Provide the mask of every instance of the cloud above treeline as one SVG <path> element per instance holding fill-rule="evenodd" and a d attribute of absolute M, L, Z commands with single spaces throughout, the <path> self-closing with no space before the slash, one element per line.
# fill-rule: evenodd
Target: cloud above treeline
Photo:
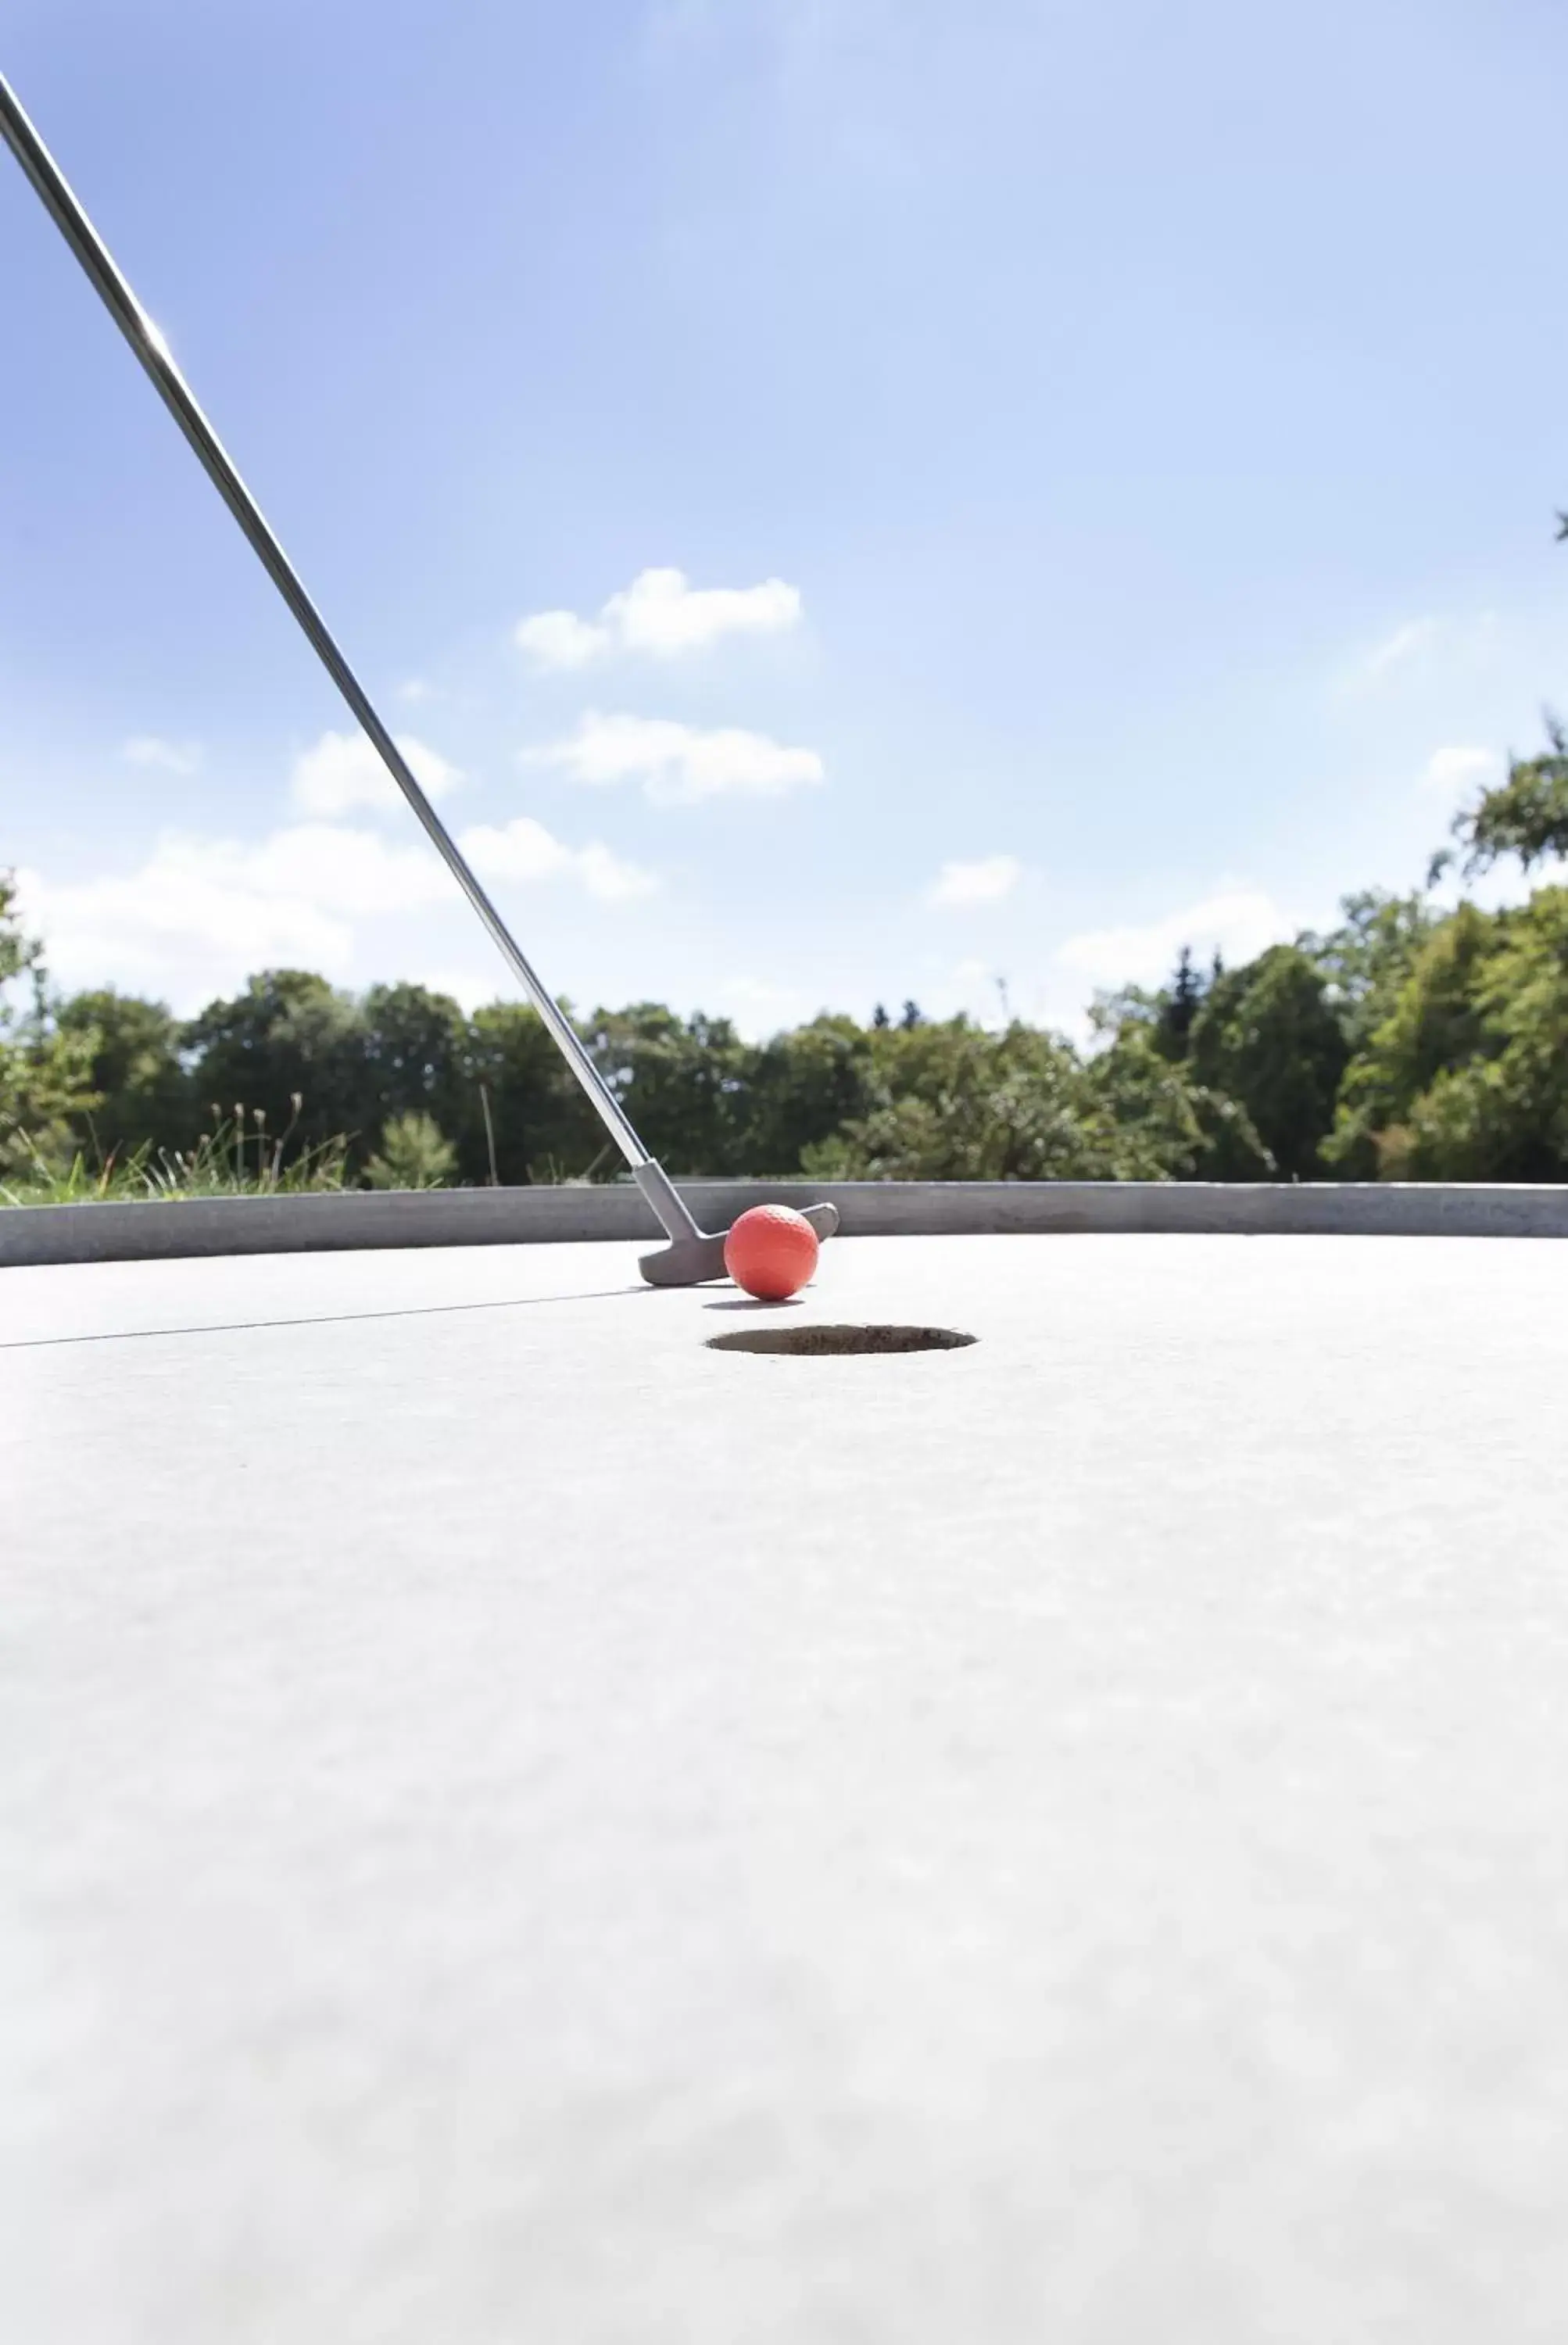
<path fill-rule="evenodd" d="M 667 660 L 703 651 L 728 636 L 779 634 L 797 626 L 802 614 L 800 591 L 775 576 L 751 587 L 694 589 L 680 569 L 651 566 L 639 573 L 629 586 L 610 595 L 592 619 L 565 608 L 545 610 L 523 618 L 514 629 L 514 641 L 540 670 L 575 670 L 621 654 Z"/>

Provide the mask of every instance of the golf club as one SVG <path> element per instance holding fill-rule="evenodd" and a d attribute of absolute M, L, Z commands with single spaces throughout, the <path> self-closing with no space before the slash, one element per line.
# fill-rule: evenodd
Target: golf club
<path fill-rule="evenodd" d="M 514 939 L 434 809 L 306 591 L 188 387 L 156 326 L 148 316 L 4 76 L 0 75 L 0 132 L 358 722 L 537 1012 L 619 1149 L 670 1243 L 639 1263 L 642 1276 L 652 1285 L 683 1286 L 725 1276 L 725 1233 L 704 1233 L 662 1167 L 652 1158 L 572 1025 Z M 831 1203 L 803 1209 L 820 1240 L 833 1234 L 840 1218 Z"/>

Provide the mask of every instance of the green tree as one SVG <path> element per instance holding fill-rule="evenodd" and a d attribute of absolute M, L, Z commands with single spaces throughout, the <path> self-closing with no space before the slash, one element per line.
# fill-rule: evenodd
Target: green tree
<path fill-rule="evenodd" d="M 1156 1045 L 1168 1061 L 1185 1060 L 1188 1053 L 1192 1026 L 1205 997 L 1205 982 L 1194 968 L 1190 948 L 1183 946 L 1169 986 L 1159 999 L 1159 1010 L 1156 1023 Z"/>
<path fill-rule="evenodd" d="M 1486 952 L 1492 925 L 1488 916 L 1468 902 L 1435 928 L 1415 955 L 1385 1014 L 1347 1065 L 1333 1133 L 1324 1149 L 1326 1160 L 1343 1178 L 1409 1178 L 1410 1143 L 1409 1122 L 1415 1103 L 1446 1067 L 1467 1061 L 1479 1047 L 1481 1030 L 1475 995 L 1478 970 Z"/>
<path fill-rule="evenodd" d="M 1457 815 L 1451 827 L 1459 845 L 1461 868 L 1467 877 L 1484 871 L 1504 856 L 1516 856 L 1526 873 L 1541 861 L 1568 857 L 1568 729 L 1547 709 L 1543 720 L 1549 746 L 1532 759 L 1511 758 L 1506 781 L 1483 792 L 1476 807 Z M 1453 850 L 1445 849 L 1433 858 L 1430 878 L 1433 883 L 1451 860 Z M 1559 513 L 1558 543 L 1568 540 L 1568 514 Z"/>
<path fill-rule="evenodd" d="M 1442 919 L 1423 895 L 1366 889 L 1342 900 L 1340 926 L 1320 936 L 1305 934 L 1299 943 L 1325 977 L 1329 1000 L 1353 1054 L 1390 1014 L 1418 953 Z"/>
<path fill-rule="evenodd" d="M 87 1056 L 88 1080 L 97 1101 L 88 1118 L 93 1159 L 120 1158 L 147 1142 L 171 1149 L 187 1147 L 195 1138 L 204 1115 L 180 1054 L 180 1025 L 165 1004 L 107 988 L 85 991 L 62 1001 L 56 1015 L 59 1032 L 78 1039 Z"/>
<path fill-rule="evenodd" d="M 820 1177 L 885 1179 L 990 1180 L 1105 1177 L 1114 1169 L 1115 1143 L 1104 1119 L 1095 1117 L 1076 1054 L 1060 1039 L 1016 1022 L 996 1036 L 962 1018 L 896 1027 L 876 1034 L 867 1109 L 834 1138 L 803 1152 L 803 1168 Z"/>
<path fill-rule="evenodd" d="M 1568 888 L 1538 889 L 1527 904 L 1489 915 L 1466 902 L 1438 928 L 1420 952 L 1392 1008 L 1348 1070 L 1337 1130 L 1329 1151 L 1337 1168 L 1353 1177 L 1557 1182 L 1568 1176 Z"/>
<path fill-rule="evenodd" d="M 641 1003 L 617 1012 L 597 1011 L 590 1028 L 590 1044 L 596 1061 L 647 1146 L 672 1174 L 719 1177 L 747 1170 L 749 1091 L 754 1055 L 727 1020 L 696 1015 L 688 1021 L 657 1003 Z"/>
<path fill-rule="evenodd" d="M 290 1150 L 318 1146 L 341 1134 L 366 1153 L 364 1135 L 381 1121 L 366 1072 L 364 1012 L 358 1000 L 311 972 L 286 969 L 260 972 L 236 997 L 214 1002 L 186 1025 L 181 1035 L 196 1100 L 228 1115 L 239 1106 L 270 1134 L 290 1132 Z"/>
<path fill-rule="evenodd" d="M 766 1176 L 799 1173 L 808 1152 L 820 1148 L 839 1132 L 866 1113 L 871 1103 L 873 1036 L 890 1031 L 886 1012 L 869 1032 L 850 1017 L 822 1015 L 799 1029 L 775 1036 L 752 1054 L 746 1130 L 738 1150 L 744 1172 Z"/>
<path fill-rule="evenodd" d="M 1169 982 L 1156 990 L 1132 984 L 1097 994 L 1090 1010 L 1091 1024 L 1101 1036 L 1129 1033 L 1135 1029 L 1146 1034 L 1158 1053 L 1170 1063 L 1179 1063 L 1187 1057 L 1193 1023 L 1210 983 L 1195 969 L 1190 948 L 1183 945 Z M 1218 953 L 1215 954 L 1213 978 L 1223 973 Z"/>
<path fill-rule="evenodd" d="M 423 1112 L 405 1112 L 390 1118 L 382 1132 L 380 1150 L 365 1163 L 364 1182 L 372 1189 L 423 1190 L 449 1186 L 457 1165 L 457 1150 L 443 1136 L 433 1117 Z"/>
<path fill-rule="evenodd" d="M 1202 1088 L 1243 1108 L 1255 1133 L 1282 1178 L 1309 1178 L 1322 1171 L 1320 1150 L 1332 1129 L 1337 1094 L 1349 1051 L 1329 1000 L 1323 972 L 1300 945 L 1272 947 L 1246 966 L 1225 973 L 1211 985 L 1191 1028 L 1189 1062 L 1193 1077 Z"/>
<path fill-rule="evenodd" d="M 1278 1171 L 1244 1107 L 1196 1081 L 1186 1062 L 1172 1061 L 1162 1048 L 1160 1033 L 1147 1019 L 1136 1016 L 1123 1020 L 1107 1045 L 1090 1058 L 1085 1073 L 1088 1094 L 1114 1133 L 1108 1177 L 1132 1179 L 1269 1180 Z"/>
<path fill-rule="evenodd" d="M 1511 759 L 1507 780 L 1483 792 L 1476 807 L 1457 816 L 1451 828 L 1460 844 L 1460 864 L 1466 877 L 1475 876 L 1506 856 L 1516 856 L 1526 873 L 1543 860 L 1568 857 L 1568 730 L 1548 712 L 1544 720 L 1549 747 L 1532 759 Z M 1452 858 L 1452 850 L 1444 850 L 1433 859 L 1431 876 L 1435 881 Z"/>
<path fill-rule="evenodd" d="M 97 1101 L 91 1082 L 90 1053 L 82 1036 L 60 1030 L 45 969 L 42 943 L 23 932 L 17 909 L 14 875 L 0 871 L 0 1172 L 36 1161 L 69 1161 L 72 1151 L 71 1119 L 88 1112 Z"/>
<path fill-rule="evenodd" d="M 467 1023 L 455 1132 L 462 1179 L 482 1183 L 490 1177 L 482 1090 L 489 1097 L 499 1177 L 504 1185 L 583 1177 L 594 1167 L 618 1169 L 618 1156 L 607 1150 L 602 1124 L 533 1008 L 504 1000 L 480 1009 Z"/>
<path fill-rule="evenodd" d="M 445 1132 L 456 1131 L 463 1118 L 468 1023 L 455 1000 L 414 982 L 373 985 L 363 998 L 360 1022 L 365 1098 L 382 1121 L 407 1114 L 427 1114 Z"/>

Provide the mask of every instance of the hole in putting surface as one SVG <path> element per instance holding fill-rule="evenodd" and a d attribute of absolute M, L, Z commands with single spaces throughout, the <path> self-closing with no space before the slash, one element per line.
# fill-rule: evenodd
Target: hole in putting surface
<path fill-rule="evenodd" d="M 770 1326 L 742 1329 L 708 1339 L 708 1348 L 723 1351 L 814 1357 L 949 1350 L 971 1346 L 977 1339 L 966 1333 L 932 1326 L 889 1325 L 813 1325 L 802 1326 Z"/>

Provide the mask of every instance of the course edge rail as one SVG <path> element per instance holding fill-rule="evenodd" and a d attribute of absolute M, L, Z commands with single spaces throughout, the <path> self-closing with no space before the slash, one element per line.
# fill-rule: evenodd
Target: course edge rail
<path fill-rule="evenodd" d="M 680 1184 L 688 1203 L 706 1226 L 723 1226 L 751 1203 L 828 1198 L 840 1207 L 844 1235 L 1040 1233 L 1164 1233 L 1568 1237 L 1568 1185 L 1099 1183 L 821 1183 L 693 1181 Z M 637 1189 L 617 1183 L 417 1192 L 372 1192 L 7 1207 L 0 1210 L 0 1267 L 238 1254 L 593 1241 L 648 1241 L 660 1233 Z"/>

